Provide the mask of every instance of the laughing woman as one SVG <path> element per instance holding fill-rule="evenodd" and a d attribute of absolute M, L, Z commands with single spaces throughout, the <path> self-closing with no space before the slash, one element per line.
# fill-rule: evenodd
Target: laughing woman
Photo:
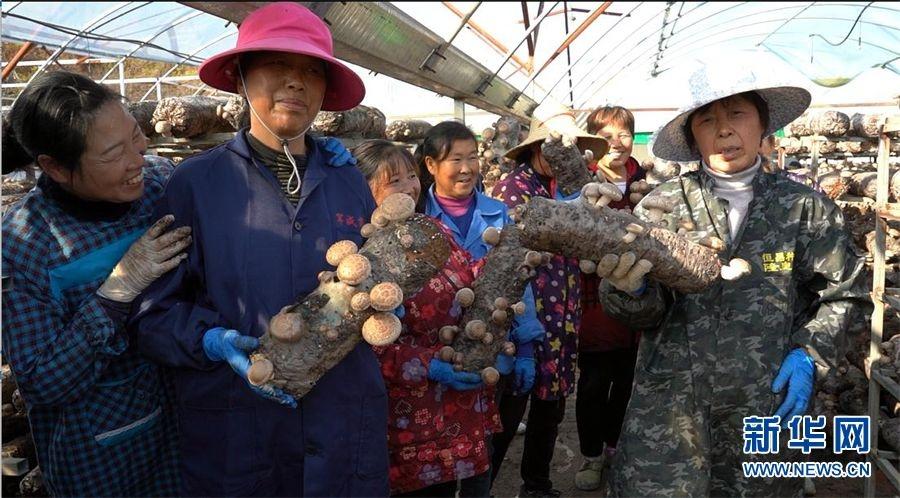
<path fill-rule="evenodd" d="M 147 145 L 141 130 L 115 94 L 82 75 L 56 71 L 38 78 L 22 92 L 9 114 L 17 144 L 4 142 L 4 152 L 19 146 L 44 172 L 35 187 L 3 217 L 3 275 L 11 277 L 11 288 L 3 293 L 3 351 L 11 366 L 27 408 L 40 467 L 52 496 L 171 496 L 177 493 L 177 433 L 158 368 L 137 354 L 125 331 L 124 323 L 137 293 L 185 259 L 182 251 L 191 243 L 189 227 L 163 233 L 173 218 L 163 217 L 150 228 L 152 210 L 173 167 L 166 159 L 144 155 Z"/>

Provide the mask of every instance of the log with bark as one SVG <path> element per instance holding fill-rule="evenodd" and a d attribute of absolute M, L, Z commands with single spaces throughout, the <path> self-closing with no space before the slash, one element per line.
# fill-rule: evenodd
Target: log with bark
<path fill-rule="evenodd" d="M 834 171 L 819 176 L 818 183 L 828 197 L 833 200 L 838 198 L 845 194 L 849 189 L 848 183 L 839 171 Z"/>
<path fill-rule="evenodd" d="M 873 152 L 877 149 L 877 142 L 866 140 L 860 140 L 858 141 L 839 141 L 836 146 L 838 151 L 851 154 L 861 154 Z"/>
<path fill-rule="evenodd" d="M 422 120 L 395 120 L 388 124 L 385 130 L 386 138 L 393 141 L 406 142 L 416 142 L 423 139 L 432 126 L 429 122 Z"/>
<path fill-rule="evenodd" d="M 809 114 L 803 114 L 788 125 L 786 127 L 786 132 L 787 136 L 795 138 L 812 135 L 813 131 L 810 125 L 810 118 Z"/>
<path fill-rule="evenodd" d="M 234 95 L 229 97 L 227 101 L 221 104 L 217 108 L 217 115 L 222 119 L 228 122 L 235 131 L 250 126 L 250 114 L 249 107 L 244 97 L 238 95 Z"/>
<path fill-rule="evenodd" d="M 31 463 L 35 463 L 36 459 L 36 452 L 30 432 L 16 437 L 2 444 L 2 450 L 0 454 L 4 458 L 22 458 L 26 459 Z"/>
<path fill-rule="evenodd" d="M 850 127 L 850 118 L 845 114 L 839 111 L 831 110 L 811 114 L 808 120 L 809 126 L 813 133 L 826 136 L 835 137 L 842 136 L 846 134 Z"/>
<path fill-rule="evenodd" d="M 862 137 L 878 138 L 884 118 L 883 114 L 873 113 L 869 114 L 855 113 L 850 119 L 850 135 Z"/>
<path fill-rule="evenodd" d="M 386 119 L 383 113 L 376 108 L 362 105 L 346 111 L 333 112 L 329 111 L 322 111 L 318 113 L 311 128 L 313 132 L 328 136 L 351 138 L 364 138 L 368 139 L 385 138 Z"/>
<path fill-rule="evenodd" d="M 225 103 L 226 99 L 203 96 L 187 96 L 185 97 L 169 97 L 160 101 L 153 115 L 153 123 L 156 132 L 165 136 L 173 136 L 177 138 L 188 138 L 211 133 L 231 132 L 235 130 L 231 124 L 219 116 L 219 107 Z"/>
<path fill-rule="evenodd" d="M 259 385 L 270 382 L 298 398 L 310 392 L 317 380 L 340 361 L 364 338 L 373 345 L 385 345 L 396 339 L 400 332 L 400 322 L 392 311 L 402 303 L 404 296 L 413 295 L 439 271 L 450 256 L 450 244 L 446 236 L 432 220 L 421 214 L 414 214 L 415 201 L 404 194 L 393 194 L 372 214 L 372 223 L 364 226 L 361 233 L 368 239 L 360 249 L 351 241 L 340 241 L 331 246 L 326 255 L 329 264 L 336 267 L 336 271 L 323 271 L 320 275 L 320 286 L 300 302 L 286 307 L 270 321 L 269 331 L 260 338 L 260 349 L 251 357 L 250 382 Z"/>
<path fill-rule="evenodd" d="M 506 158 L 505 154 L 512 148 L 518 145 L 527 135 L 521 124 L 516 118 L 504 116 L 494 123 L 492 127 L 484 129 L 481 136 L 482 140 L 479 146 L 479 153 L 481 157 L 480 168 L 484 188 L 486 192 L 490 193 L 496 183 L 517 166 L 516 161 Z"/>
<path fill-rule="evenodd" d="M 157 105 L 157 101 L 140 101 L 136 102 L 127 102 L 127 110 L 132 114 L 145 136 L 149 137 L 156 134 L 153 122 L 153 118 Z"/>
<path fill-rule="evenodd" d="M 506 340 L 514 315 L 524 313 L 525 305 L 521 300 L 527 283 L 535 274 L 534 268 L 544 261 L 544 256 L 539 253 L 525 249 L 519 240 L 520 230 L 513 226 L 507 226 L 501 231 L 491 227 L 482 235 L 485 241 L 493 246 L 471 288 L 460 289 L 455 298 L 465 311 L 460 322 L 462 327 L 446 326 L 439 333 L 442 342 L 448 345 L 439 351 L 439 357 L 445 361 L 452 362 L 457 369 L 480 372 L 485 383 L 491 385 L 499 381 L 499 374 L 494 367 L 498 354 L 514 354 L 515 346 Z"/>
<path fill-rule="evenodd" d="M 40 467 L 36 467 L 28 472 L 19 483 L 19 490 L 22 496 L 47 496 L 48 494 L 45 486 Z"/>
<path fill-rule="evenodd" d="M 865 172 L 852 175 L 849 182 L 849 192 L 853 195 L 875 199 L 877 191 L 877 173 L 873 172 Z"/>

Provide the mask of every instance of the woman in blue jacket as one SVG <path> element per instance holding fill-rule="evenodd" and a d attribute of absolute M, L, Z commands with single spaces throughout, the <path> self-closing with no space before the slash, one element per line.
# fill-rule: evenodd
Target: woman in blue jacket
<path fill-rule="evenodd" d="M 369 346 L 362 343 L 319 380 L 317 387 L 299 401 L 273 389 L 261 391 L 246 382 L 248 359 L 273 314 L 317 288 L 317 273 L 327 268 L 325 252 L 332 243 L 346 238 L 361 245 L 359 230 L 375 208 L 370 189 L 339 142 L 313 139 L 305 134 L 319 110 L 347 110 L 361 102 L 365 90 L 359 77 L 331 55 L 331 35 L 323 22 L 306 8 L 294 3 L 272 3 L 250 14 L 239 27 L 238 47 L 208 59 L 200 68 L 200 78 L 212 87 L 246 96 L 251 110 L 251 125 L 229 142 L 183 162 L 167 186 L 160 211 L 175 214 L 176 224 L 192 226 L 195 240 L 185 264 L 147 290 L 134 323 L 142 352 L 175 370 L 181 431 L 183 495 L 227 496 L 387 496 L 386 393 L 377 360 Z"/>
<path fill-rule="evenodd" d="M 177 429 L 161 370 L 138 353 L 124 326 L 136 295 L 151 282 L 180 263 L 191 237 L 188 226 L 162 234 L 173 219 L 166 216 L 151 227 L 153 209 L 172 170 L 171 161 L 146 155 L 147 139 L 115 93 L 82 75 L 59 71 L 37 77 L 20 95 L 10 112 L 10 123 L 3 140 L 4 174 L 15 152 L 25 161 L 33 161 L 43 172 L 35 187 L 8 211 L 2 220 L 2 272 L 12 283 L 3 293 L 2 323 L 4 358 L 9 362 L 26 405 L 38 459 L 48 491 L 54 496 L 174 496 L 178 492 Z"/>
<path fill-rule="evenodd" d="M 425 212 L 443 223 L 450 231 L 457 243 L 471 254 L 473 261 L 478 261 L 486 256 L 491 247 L 481 237 L 488 227 L 500 228 L 512 222 L 504 204 L 477 191 L 476 184 L 479 180 L 479 161 L 475 136 L 464 124 L 454 121 L 445 121 L 431 128 L 415 152 L 420 171 L 427 170 L 434 179 L 425 196 Z M 527 393 L 533 385 L 535 372 L 535 361 L 533 355 L 533 342 L 543 337 L 544 329 L 536 316 L 533 292 L 529 284 L 523 297 L 526 307 L 525 314 L 516 317 L 510 337 L 518 345 L 513 372 L 516 392 Z"/>

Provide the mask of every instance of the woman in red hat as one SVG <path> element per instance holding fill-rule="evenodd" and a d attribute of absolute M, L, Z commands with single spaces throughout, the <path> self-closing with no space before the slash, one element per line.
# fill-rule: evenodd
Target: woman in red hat
<path fill-rule="evenodd" d="M 140 299 L 134 327 L 140 350 L 158 362 L 174 368 L 182 442 L 182 495 L 225 496 L 383 496 L 388 494 L 387 407 L 385 388 L 377 360 L 369 346 L 362 343 L 327 373 L 309 394 L 298 401 L 276 389 L 251 387 L 246 378 L 248 357 L 274 314 L 316 288 L 318 273 L 326 269 L 325 250 L 335 241 L 349 239 L 361 244 L 360 228 L 376 207 L 370 191 L 349 152 L 335 140 L 314 139 L 306 134 L 319 110 L 340 111 L 355 107 L 366 93 L 360 78 L 333 56 L 331 35 L 324 23 L 309 10 L 295 3 L 273 3 L 252 13 L 240 25 L 237 47 L 208 59 L 200 68 L 200 79 L 212 87 L 245 96 L 251 111 L 251 124 L 229 142 L 184 161 L 169 181 L 159 211 L 175 215 L 175 224 L 193 227 L 194 243 L 186 260 L 172 273 L 157 281 Z"/>

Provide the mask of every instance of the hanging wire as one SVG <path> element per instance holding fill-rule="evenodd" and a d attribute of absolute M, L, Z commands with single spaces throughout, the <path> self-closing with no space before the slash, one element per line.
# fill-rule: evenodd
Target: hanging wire
<path fill-rule="evenodd" d="M 632 13 L 645 2 L 640 2 L 626 14 L 622 16 L 606 31 L 600 36 L 567 68 L 560 77 L 546 92 L 543 98 L 537 103 L 539 105 L 544 102 L 557 85 L 565 79 L 567 72 L 580 63 L 581 59 L 586 55 L 591 52 L 596 45 L 620 23 L 626 18 L 630 17 Z M 584 78 L 582 77 L 574 86 L 576 89 L 578 85 Z M 590 60 L 586 64 L 591 62 Z"/>
<path fill-rule="evenodd" d="M 8 15 L 15 18 L 31 22 L 69 35 L 88 40 L 111 42 L 117 42 L 137 44 L 141 44 L 144 42 L 139 40 L 120 38 L 88 32 L 81 33 L 76 29 L 39 20 L 17 14 L 12 14 L 5 11 L 4 16 Z M 180 58 L 184 58 L 185 54 L 181 52 L 175 51 L 159 45 L 149 43 L 144 46 L 165 52 Z M 201 62 L 199 59 L 191 62 Z"/>
<path fill-rule="evenodd" d="M 823 36 L 819 34 L 811 34 L 810 37 L 819 37 L 827 43 L 832 46 L 839 46 L 843 44 L 850 36 L 864 13 L 874 2 L 869 2 L 860 12 L 847 34 L 841 41 L 837 43 L 833 43 Z"/>

